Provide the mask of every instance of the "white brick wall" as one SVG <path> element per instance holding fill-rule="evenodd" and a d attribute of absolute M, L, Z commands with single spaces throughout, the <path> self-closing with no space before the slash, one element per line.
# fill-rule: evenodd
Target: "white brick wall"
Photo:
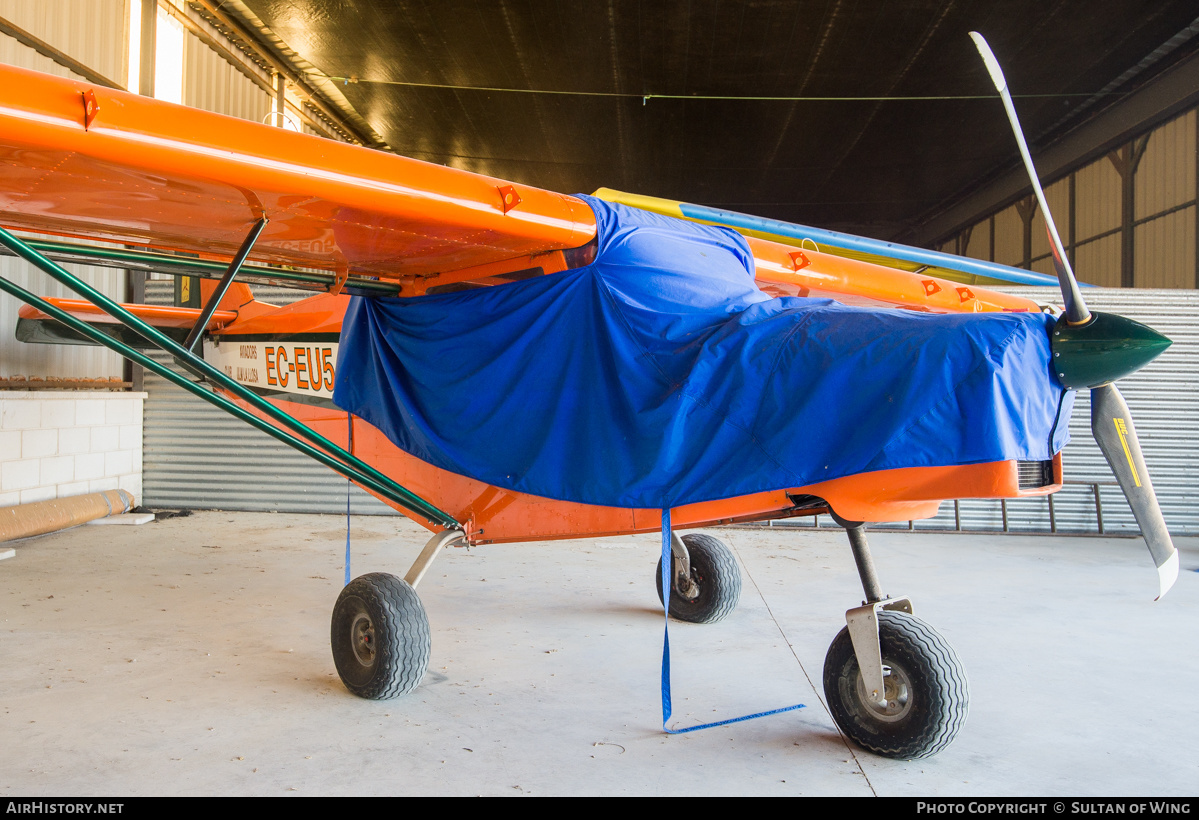
<path fill-rule="evenodd" d="M 0 507 L 113 489 L 127 489 L 140 504 L 142 487 L 142 418 L 145 393 L 49 391 L 0 391 Z"/>

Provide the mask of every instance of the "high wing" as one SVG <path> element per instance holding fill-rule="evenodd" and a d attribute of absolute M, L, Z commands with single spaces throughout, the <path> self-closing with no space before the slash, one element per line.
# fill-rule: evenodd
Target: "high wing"
<path fill-rule="evenodd" d="M 171 104 L 131 94 L 2 65 L 0 69 L 0 157 L 6 179 L 0 202 L 8 227 L 231 257 L 250 226 L 265 212 L 271 223 L 255 246 L 255 258 L 272 263 L 344 270 L 366 276 L 420 275 L 583 245 L 595 232 L 586 208 L 571 197 Z"/>
<path fill-rule="evenodd" d="M 417 295 L 467 282 L 503 281 L 512 274 L 558 272 L 581 261 L 569 251 L 585 247 L 595 235 L 595 217 L 578 198 L 99 87 L 7 66 L 0 66 L 0 162 L 6 183 L 0 191 L 0 223 L 9 228 L 201 255 L 205 260 L 230 258 L 259 217 L 270 219 L 250 257 L 260 263 L 326 270 L 350 285 L 376 278 L 397 283 L 399 295 Z M 771 295 L 825 295 L 854 304 L 907 306 L 932 312 L 1037 310 L 1035 303 L 943 279 L 750 237 L 760 282 Z"/>

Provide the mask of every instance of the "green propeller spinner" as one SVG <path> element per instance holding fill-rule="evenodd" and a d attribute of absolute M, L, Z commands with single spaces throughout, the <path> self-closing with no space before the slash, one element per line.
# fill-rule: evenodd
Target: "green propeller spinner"
<path fill-rule="evenodd" d="M 1172 344 L 1171 340 L 1146 325 L 1118 315 L 1095 312 L 1086 324 L 1072 326 L 1065 317 L 1059 320 L 1053 331 L 1051 342 L 1055 375 L 1064 387 L 1071 389 L 1091 388 L 1113 382 L 1142 368 Z"/>

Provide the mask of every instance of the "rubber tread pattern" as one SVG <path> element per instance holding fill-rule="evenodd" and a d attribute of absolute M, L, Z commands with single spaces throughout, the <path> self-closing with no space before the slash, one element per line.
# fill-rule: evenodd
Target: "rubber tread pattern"
<path fill-rule="evenodd" d="M 702 533 L 694 533 L 682 536 L 690 557 L 692 578 L 699 590 L 699 595 L 691 602 L 672 588 L 670 600 L 670 616 L 677 620 L 695 623 L 715 623 L 728 616 L 738 605 L 742 584 L 741 571 L 730 548 L 721 539 Z M 663 600 L 661 576 L 662 562 L 660 557 L 655 575 L 659 601 Z"/>
<path fill-rule="evenodd" d="M 905 720 L 893 723 L 876 720 L 857 696 L 858 665 L 847 627 L 838 633 L 827 653 L 823 679 L 825 692 L 833 718 L 844 733 L 861 747 L 885 757 L 907 760 L 931 757 L 950 745 L 964 724 L 969 708 L 969 687 L 964 669 L 954 650 L 943 637 L 925 622 L 904 612 L 885 610 L 879 613 L 880 641 L 884 665 L 892 660 L 902 666 L 909 676 L 914 700 Z"/>
<path fill-rule="evenodd" d="M 370 573 L 358 577 L 343 589 L 334 608 L 331 624 L 331 643 L 335 664 L 342 681 L 353 694 L 370 699 L 391 699 L 411 692 L 419 685 L 427 669 L 431 654 L 431 632 L 426 612 L 416 592 L 406 581 L 387 573 Z M 375 632 L 375 660 L 371 667 L 365 667 L 355 658 L 350 632 L 355 616 L 364 610 L 370 618 Z"/>

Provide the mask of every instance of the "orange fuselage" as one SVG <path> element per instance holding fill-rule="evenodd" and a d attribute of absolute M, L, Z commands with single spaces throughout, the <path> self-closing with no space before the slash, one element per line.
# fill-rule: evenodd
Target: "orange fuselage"
<path fill-rule="evenodd" d="M 334 408 L 330 399 L 336 375 L 337 340 L 349 296 L 318 295 L 279 309 L 255 303 L 252 311 L 210 336 L 205 357 L 241 382 L 260 391 L 278 406 L 465 524 L 472 543 L 523 541 L 658 531 L 662 518 L 659 510 L 610 507 L 555 500 L 507 490 L 435 467 L 399 449 L 373 425 L 354 417 L 352 441 L 345 411 Z M 1016 461 L 945 467 L 922 467 L 864 473 L 815 484 L 683 506 L 671 512 L 676 527 L 693 527 L 816 514 L 831 509 L 847 521 L 890 521 L 926 518 L 935 515 L 942 500 L 958 498 L 1008 498 L 1047 494 L 1061 488 L 1060 456 L 1054 459 L 1052 484 L 1021 490 Z M 404 513 L 435 530 L 416 514 Z"/>

